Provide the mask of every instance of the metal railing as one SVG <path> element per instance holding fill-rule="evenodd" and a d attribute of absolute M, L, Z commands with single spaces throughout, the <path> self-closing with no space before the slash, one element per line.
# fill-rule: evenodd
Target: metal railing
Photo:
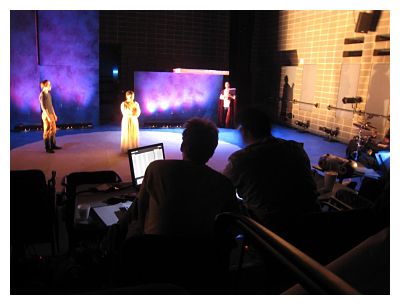
<path fill-rule="evenodd" d="M 390 115 L 386 115 L 368 112 L 366 111 L 360 110 L 356 108 L 349 109 L 337 107 L 333 105 L 328 105 L 326 109 L 331 110 L 335 110 L 347 112 L 352 112 L 350 113 L 356 114 L 360 116 L 367 116 L 371 118 L 374 117 L 379 117 L 384 118 L 390 120 Z M 294 99 L 286 101 L 293 104 L 302 104 L 314 106 L 316 108 L 321 108 L 321 104 L 319 103 L 306 102 Z M 279 98 L 274 98 L 270 99 L 273 100 L 277 102 L 279 102 L 283 99 Z"/>
<path fill-rule="evenodd" d="M 357 108 L 348 109 L 344 108 L 337 107 L 332 105 L 328 105 L 327 108 L 329 110 L 337 110 L 346 112 L 350 112 L 354 114 L 356 114 L 360 116 L 366 116 L 371 118 L 374 117 L 379 117 L 384 118 L 390 120 L 390 115 L 385 115 L 368 112 L 360 110 L 357 110 Z"/>
<path fill-rule="evenodd" d="M 319 103 L 315 103 L 300 101 L 301 100 L 292 99 L 294 100 L 290 100 L 288 101 L 294 104 L 298 103 L 307 105 L 311 105 L 315 107 L 315 108 L 319 108 L 320 104 L 319 106 Z"/>
<path fill-rule="evenodd" d="M 252 241 L 256 247 L 265 252 L 271 254 L 287 267 L 296 277 L 299 282 L 309 293 L 316 294 L 360 294 L 359 292 L 342 279 L 320 264 L 286 241 L 271 231 L 250 218 L 245 216 L 231 213 L 222 213 L 217 216 L 216 223 L 216 227 L 217 233 L 224 234 L 225 230 L 233 225 L 242 230 L 246 240 Z M 242 252 L 239 265 L 243 262 Z"/>

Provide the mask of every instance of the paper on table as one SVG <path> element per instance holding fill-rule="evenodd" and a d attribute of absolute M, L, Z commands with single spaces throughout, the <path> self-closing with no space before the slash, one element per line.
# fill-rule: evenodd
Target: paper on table
<path fill-rule="evenodd" d="M 382 176 L 373 169 L 365 167 L 359 167 L 361 168 L 356 168 L 356 172 L 363 174 L 364 176 L 369 177 L 374 179 L 378 179 Z"/>
<path fill-rule="evenodd" d="M 119 209 L 124 208 L 129 209 L 132 203 L 132 201 L 125 201 L 127 202 L 122 202 L 114 205 L 110 205 L 99 207 L 94 207 L 93 209 L 95 212 L 100 218 L 106 226 L 110 226 L 118 222 L 118 218 L 115 213 L 115 212 L 121 210 Z"/>

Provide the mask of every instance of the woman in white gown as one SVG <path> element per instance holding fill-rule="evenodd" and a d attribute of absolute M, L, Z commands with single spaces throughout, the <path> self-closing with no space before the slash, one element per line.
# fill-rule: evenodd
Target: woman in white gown
<path fill-rule="evenodd" d="M 141 113 L 140 107 L 138 102 L 134 101 L 134 92 L 130 90 L 126 92 L 126 100 L 121 103 L 121 111 L 123 116 L 121 124 L 121 152 L 126 153 L 129 149 L 133 148 L 138 147 L 139 143 L 139 125 L 138 118 Z"/>

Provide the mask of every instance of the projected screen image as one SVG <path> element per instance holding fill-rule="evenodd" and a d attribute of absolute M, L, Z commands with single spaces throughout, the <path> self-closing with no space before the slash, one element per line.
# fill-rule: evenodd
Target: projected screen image
<path fill-rule="evenodd" d="M 184 74 L 169 72 L 134 72 L 135 88 L 135 98 L 139 103 L 141 107 L 142 113 L 139 120 L 142 125 L 148 123 L 182 123 L 192 117 L 201 117 L 210 119 L 215 121 L 217 114 L 217 105 L 223 80 L 222 75 Z"/>

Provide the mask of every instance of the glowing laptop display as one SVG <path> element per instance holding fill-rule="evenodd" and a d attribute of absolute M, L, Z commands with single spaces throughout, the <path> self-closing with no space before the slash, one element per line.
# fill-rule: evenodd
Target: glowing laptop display
<path fill-rule="evenodd" d="M 128 155 L 133 186 L 140 186 L 142 183 L 147 166 L 152 162 L 156 160 L 164 160 L 165 158 L 163 143 L 157 143 L 159 144 L 154 144 L 146 146 L 136 148 L 128 150 Z"/>

